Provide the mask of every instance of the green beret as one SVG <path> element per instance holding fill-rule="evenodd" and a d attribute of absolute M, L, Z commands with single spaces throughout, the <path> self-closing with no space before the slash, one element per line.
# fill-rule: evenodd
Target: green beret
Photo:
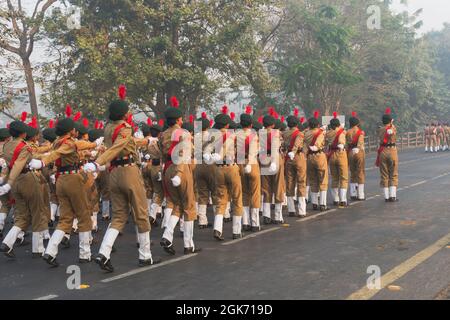
<path fill-rule="evenodd" d="M 10 125 L 9 131 L 12 137 L 17 138 L 20 134 L 27 133 L 28 127 L 26 124 L 20 121 L 13 121 Z"/>
<path fill-rule="evenodd" d="M 360 124 L 360 120 L 359 119 L 355 117 L 351 117 L 349 120 L 349 124 L 351 128 L 352 128 Z"/>
<path fill-rule="evenodd" d="M 384 114 L 382 118 L 382 121 L 384 125 L 390 124 L 393 119 L 391 115 L 389 114 Z"/>
<path fill-rule="evenodd" d="M 109 119 L 113 121 L 117 121 L 123 119 L 124 116 L 128 113 L 129 109 L 129 108 L 128 104 L 124 101 L 120 100 L 115 100 L 117 101 L 114 101 L 110 104 L 108 109 L 109 113 Z"/>
<path fill-rule="evenodd" d="M 290 128 L 292 128 L 298 126 L 299 123 L 299 119 L 296 117 L 292 115 L 287 118 L 287 123 Z"/>
<path fill-rule="evenodd" d="M 88 133 L 89 137 L 89 141 L 92 142 L 93 142 L 100 138 L 104 136 L 104 131 L 100 129 L 90 129 Z"/>
<path fill-rule="evenodd" d="M 3 140 L 7 139 L 7 138 L 11 137 L 11 136 L 10 132 L 8 128 L 1 128 L 0 131 L 0 139 Z"/>
<path fill-rule="evenodd" d="M 26 140 L 28 140 L 38 135 L 39 133 L 38 129 L 34 128 L 30 126 L 26 126 L 28 127 L 27 129 L 27 133 Z"/>
<path fill-rule="evenodd" d="M 255 119 L 253 121 L 253 129 L 257 130 L 258 131 L 263 129 L 263 127 L 261 123 Z"/>
<path fill-rule="evenodd" d="M 177 119 L 183 117 L 183 115 L 182 111 L 177 108 L 170 107 L 165 110 L 164 115 L 166 119 Z"/>
<path fill-rule="evenodd" d="M 80 123 L 77 122 L 75 123 L 75 127 L 76 131 L 80 134 L 78 135 L 83 135 L 88 134 L 88 129 L 85 127 Z"/>
<path fill-rule="evenodd" d="M 222 126 L 226 126 L 227 124 L 231 124 L 232 121 L 229 115 L 225 114 L 220 114 L 216 116 L 214 120 L 215 124 L 222 125 Z"/>
<path fill-rule="evenodd" d="M 275 118 L 269 115 L 265 115 L 263 119 L 263 123 L 264 127 L 268 127 L 274 125 L 275 125 Z"/>
<path fill-rule="evenodd" d="M 333 118 L 330 122 L 330 127 L 334 128 L 332 129 L 339 127 L 341 125 L 339 119 L 335 118 Z"/>
<path fill-rule="evenodd" d="M 60 120 L 59 120 L 56 126 L 56 132 L 57 136 L 62 136 L 68 133 L 74 129 L 75 127 L 75 122 L 70 118 L 65 118 Z"/>
<path fill-rule="evenodd" d="M 150 128 L 151 128 L 148 124 L 144 123 L 141 126 L 141 130 L 145 138 L 146 137 L 151 135 Z"/>
<path fill-rule="evenodd" d="M 42 135 L 44 139 L 52 143 L 57 139 L 57 136 L 54 128 L 48 128 L 43 130 Z"/>
<path fill-rule="evenodd" d="M 202 118 L 197 119 L 197 122 L 201 122 L 202 124 L 202 131 L 206 130 L 210 128 L 210 121 L 207 119 L 202 117 Z"/>
<path fill-rule="evenodd" d="M 238 124 L 234 121 L 230 119 L 230 129 L 238 129 Z"/>
<path fill-rule="evenodd" d="M 163 128 L 159 125 L 157 124 L 153 124 L 150 128 L 150 129 L 158 132 L 162 132 L 163 130 Z"/>
<path fill-rule="evenodd" d="M 319 124 L 319 120 L 313 117 L 314 118 L 310 118 L 308 121 L 309 128 L 313 129 L 318 127 L 320 123 Z"/>
<path fill-rule="evenodd" d="M 188 122 L 187 123 L 183 123 L 182 128 L 192 133 L 193 131 L 194 133 L 194 125 L 192 123 Z"/>
<path fill-rule="evenodd" d="M 242 127 L 248 127 L 252 125 L 253 123 L 253 119 L 251 115 L 244 113 L 245 114 L 241 114 L 240 118 L 240 122 Z"/>

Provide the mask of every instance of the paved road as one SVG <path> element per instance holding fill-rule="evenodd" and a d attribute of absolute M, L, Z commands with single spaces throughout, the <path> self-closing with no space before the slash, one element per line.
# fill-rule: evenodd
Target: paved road
<path fill-rule="evenodd" d="M 137 251 L 131 222 L 116 244 L 118 251 L 111 257 L 116 270 L 114 274 L 103 274 L 95 264 L 81 265 L 82 283 L 90 286 L 81 290 L 68 290 L 66 267 L 77 263 L 76 236 L 72 240 L 72 248 L 61 251 L 58 258 L 62 265 L 56 269 L 49 269 L 41 259 L 30 259 L 30 247 L 16 248 L 17 261 L 11 261 L 0 256 L 0 299 L 218 299 L 401 299 L 450 299 L 450 234 L 449 192 L 450 188 L 450 153 L 423 154 L 421 150 L 409 150 L 401 154 L 399 203 L 385 205 L 378 186 L 378 171 L 373 166 L 373 155 L 369 156 L 367 176 L 367 201 L 352 204 L 349 208 L 313 215 L 304 220 L 285 218 L 289 226 L 265 228 L 261 233 L 251 234 L 238 241 L 231 241 L 231 225 L 227 223 L 225 231 L 226 242 L 218 243 L 213 239 L 211 230 L 195 230 L 196 244 L 204 249 L 200 254 L 186 257 L 182 255 L 182 239 L 177 235 L 175 245 L 179 252 L 175 257 L 168 257 L 159 247 L 160 229 L 152 231 L 153 254 L 164 258 L 164 264 L 142 269 L 137 268 Z M 380 289 L 367 290 L 368 266 L 378 266 L 382 276 Z M 97 252 L 103 232 L 96 236 L 97 243 L 93 247 L 93 252 Z"/>

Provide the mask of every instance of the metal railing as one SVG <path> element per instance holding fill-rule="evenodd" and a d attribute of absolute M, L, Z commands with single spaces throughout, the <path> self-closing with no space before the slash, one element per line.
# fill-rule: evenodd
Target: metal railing
<path fill-rule="evenodd" d="M 425 141 L 424 132 L 405 132 L 407 133 L 402 133 L 397 136 L 397 146 L 400 151 L 407 148 L 415 148 L 425 146 Z M 379 138 L 375 136 L 365 136 L 365 143 L 366 153 L 377 152 L 379 145 Z"/>

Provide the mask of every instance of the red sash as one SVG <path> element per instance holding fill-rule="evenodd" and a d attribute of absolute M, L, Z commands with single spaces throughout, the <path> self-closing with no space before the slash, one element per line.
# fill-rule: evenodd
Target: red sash
<path fill-rule="evenodd" d="M 175 138 L 172 142 L 169 148 L 168 153 L 169 158 L 165 163 L 163 171 L 163 176 L 162 183 L 164 191 L 166 197 L 171 198 L 169 190 L 165 180 L 165 175 L 168 169 L 173 165 L 172 154 L 175 148 L 180 142 L 181 135 L 183 131 L 184 130 L 178 129 L 176 129 L 175 134 Z"/>
<path fill-rule="evenodd" d="M 288 151 L 288 153 L 292 151 L 294 147 L 296 139 L 299 135 L 302 132 L 298 129 L 297 129 L 292 133 L 291 137 L 290 144 Z M 286 154 L 285 159 L 286 161 L 290 160 L 289 156 L 290 155 Z"/>
<path fill-rule="evenodd" d="M 310 148 L 311 147 L 315 146 L 315 144 L 318 138 L 323 132 L 322 128 L 321 130 L 320 128 L 317 133 L 314 136 L 310 144 Z M 308 155 L 312 152 L 310 151 L 312 150 L 308 149 Z"/>
<path fill-rule="evenodd" d="M 13 154 L 11 161 L 9 165 L 9 169 L 12 170 L 13 167 L 20 154 L 22 150 L 26 145 L 27 144 L 23 141 L 16 146 L 16 147 Z"/>
<path fill-rule="evenodd" d="M 337 150 L 336 150 L 338 145 L 340 136 L 344 131 L 344 130 L 342 127 L 341 130 L 340 128 L 336 134 L 335 138 L 330 148 L 331 149 L 328 153 L 327 155 L 328 161 L 331 157 Z"/>
<path fill-rule="evenodd" d="M 379 167 L 380 165 L 380 160 L 381 154 L 384 150 L 385 149 L 385 145 L 388 143 L 389 139 L 389 137 L 388 130 L 392 128 L 392 126 L 388 126 L 390 127 L 387 127 L 384 136 L 383 143 L 378 150 L 377 158 L 375 163 L 376 167 Z"/>
<path fill-rule="evenodd" d="M 127 124 L 123 123 L 119 125 L 115 128 L 115 129 L 112 136 L 112 143 L 114 144 L 118 136 L 118 135 L 122 129 L 126 127 L 126 125 Z"/>
<path fill-rule="evenodd" d="M 356 148 L 358 144 L 359 139 L 362 134 L 364 134 L 364 131 L 361 129 L 359 129 L 353 138 L 351 144 L 349 145 L 348 152 L 349 154 L 351 151 L 351 149 Z"/>
<path fill-rule="evenodd" d="M 254 136 L 254 134 L 250 134 L 250 135 L 246 137 L 245 142 L 245 152 L 246 156 L 249 156 L 249 152 L 251 141 L 253 140 Z"/>
<path fill-rule="evenodd" d="M 70 138 L 68 137 L 64 138 L 56 147 L 58 148 L 62 146 L 62 145 L 66 143 L 66 141 Z M 62 166 L 62 162 L 61 159 L 57 159 L 55 162 L 55 166 L 57 167 L 61 167 Z M 58 176 L 58 172 L 55 177 L 57 178 Z"/>

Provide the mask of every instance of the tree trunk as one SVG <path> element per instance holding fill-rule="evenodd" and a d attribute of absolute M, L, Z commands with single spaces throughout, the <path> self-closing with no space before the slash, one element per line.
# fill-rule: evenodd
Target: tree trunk
<path fill-rule="evenodd" d="M 30 106 L 31 112 L 33 116 L 36 116 L 38 123 L 38 127 L 39 129 L 38 108 L 36 94 L 35 87 L 35 83 L 33 77 L 33 70 L 29 58 L 23 58 L 22 61 L 23 66 L 26 79 L 27 86 L 30 104 Z"/>

